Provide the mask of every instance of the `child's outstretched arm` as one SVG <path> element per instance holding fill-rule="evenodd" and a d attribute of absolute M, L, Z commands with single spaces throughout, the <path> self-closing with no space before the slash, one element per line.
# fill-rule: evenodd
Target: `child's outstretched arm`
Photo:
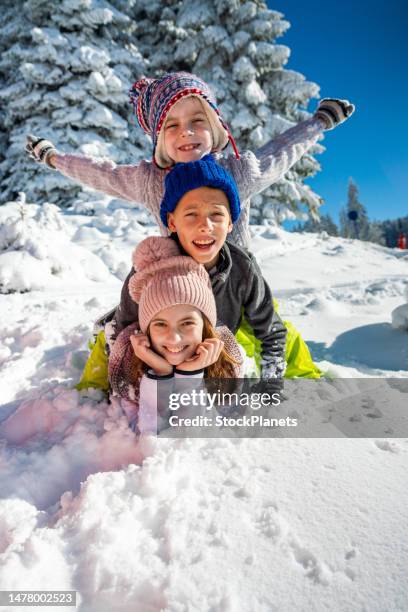
<path fill-rule="evenodd" d="M 116 165 L 113 161 L 71 154 L 60 153 L 51 142 L 43 138 L 28 135 L 26 149 L 32 159 L 39 163 L 43 163 L 82 184 L 112 196 L 126 200 L 143 204 L 150 210 L 149 190 L 162 189 L 162 177 L 158 175 L 158 170 L 149 162 L 143 161 L 137 165 Z"/>
<path fill-rule="evenodd" d="M 219 160 L 233 175 L 238 185 L 241 198 L 243 202 L 265 189 L 273 183 L 281 179 L 284 175 L 317 141 L 323 131 L 333 129 L 348 119 L 354 113 L 354 106 L 346 100 L 334 99 L 322 99 L 312 117 L 285 131 L 264 145 L 254 152 L 246 151 L 238 161 L 232 156 Z M 248 216 L 244 212 L 241 218 L 236 225 L 248 224 Z M 249 207 L 248 201 L 245 208 Z"/>

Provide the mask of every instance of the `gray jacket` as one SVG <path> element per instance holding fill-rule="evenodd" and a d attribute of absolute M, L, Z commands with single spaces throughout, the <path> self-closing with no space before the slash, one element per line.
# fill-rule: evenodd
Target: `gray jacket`
<path fill-rule="evenodd" d="M 271 290 L 263 277 L 254 255 L 232 243 L 226 242 L 220 252 L 219 260 L 215 268 L 209 272 L 216 304 L 219 324 L 224 324 L 235 334 L 238 330 L 244 317 L 247 323 L 252 327 L 255 337 L 262 342 L 262 378 L 273 378 L 283 376 L 286 365 L 284 357 L 285 353 L 286 329 L 274 308 Z M 120 304 L 116 310 L 113 321 L 113 340 L 126 327 L 138 320 L 138 306 L 129 295 L 129 280 L 135 272 L 133 267 L 122 288 Z M 171 236 L 178 241 L 176 235 Z"/>

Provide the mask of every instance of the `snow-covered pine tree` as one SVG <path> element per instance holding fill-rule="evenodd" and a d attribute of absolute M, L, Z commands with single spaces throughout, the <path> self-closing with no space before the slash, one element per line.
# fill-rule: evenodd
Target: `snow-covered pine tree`
<path fill-rule="evenodd" d="M 82 190 L 80 186 L 47 168 L 43 168 L 28 159 L 24 152 L 25 136 L 30 132 L 50 139 L 63 151 L 105 156 L 122 163 L 136 161 L 145 155 L 149 147 L 147 139 L 141 131 L 135 130 L 129 139 L 129 121 L 131 113 L 127 95 L 129 84 L 147 69 L 145 63 L 134 42 L 135 25 L 129 15 L 133 2 L 94 0 L 64 0 L 53 4 L 46 0 L 18 0 L 2 6 L 3 10 L 0 34 L 2 57 L 0 63 L 0 180 L 3 202 L 14 198 L 19 191 L 24 191 L 30 200 L 41 202 L 45 200 L 62 204 L 69 204 Z"/>
<path fill-rule="evenodd" d="M 359 201 L 358 193 L 358 187 L 351 177 L 348 186 L 348 198 L 346 206 L 340 212 L 340 234 L 344 237 L 368 241 L 369 240 L 370 228 L 370 223 L 365 206 Z"/>
<path fill-rule="evenodd" d="M 290 53 L 288 47 L 274 43 L 289 27 L 282 14 L 268 9 L 262 0 L 130 0 L 64 0 L 56 5 L 50 5 L 47 0 L 21 0 L 4 8 L 4 26 L 0 28 L 4 53 L 0 65 L 1 134 L 0 139 L 0 177 L 3 201 L 14 197 L 20 191 L 25 191 L 31 200 L 70 203 L 83 189 L 61 175 L 39 167 L 26 158 L 23 151 L 25 136 L 29 132 L 48 137 L 63 150 L 108 157 L 120 163 L 136 161 L 150 153 L 150 147 L 142 131 L 129 125 L 131 110 L 127 102 L 127 88 L 140 74 L 159 75 L 170 70 L 185 70 L 196 72 L 211 84 L 241 149 L 256 148 L 308 115 L 306 108 L 310 98 L 318 97 L 318 86 L 305 80 L 302 74 L 284 68 Z M 279 220 L 299 209 L 299 202 L 304 202 L 313 215 L 322 201 L 303 181 L 320 169 L 318 162 L 310 154 L 304 156 L 283 180 L 252 200 L 252 221 L 260 223 L 270 218 Z M 311 153 L 323 151 L 322 145 L 315 145 Z"/>
<path fill-rule="evenodd" d="M 367 240 L 381 245 L 386 245 L 386 241 L 383 228 L 381 222 L 375 221 L 371 221 L 369 224 L 369 228 Z"/>
<path fill-rule="evenodd" d="M 339 235 L 337 226 L 330 214 L 326 214 L 320 216 L 317 220 L 312 217 L 307 220 L 304 224 L 297 224 L 292 230 L 298 232 L 317 233 L 325 231 L 328 235 L 335 236 Z"/>
<path fill-rule="evenodd" d="M 381 231 L 387 246 L 392 248 L 396 247 L 398 242 L 398 238 L 401 233 L 405 233 L 406 236 L 408 236 L 408 216 L 397 218 L 397 219 L 378 222 L 378 225 Z"/>
<path fill-rule="evenodd" d="M 286 129 L 309 116 L 305 109 L 310 99 L 318 97 L 319 89 L 316 84 L 306 81 L 302 74 L 285 68 L 291 49 L 275 42 L 289 27 L 282 14 L 268 9 L 264 1 L 220 0 L 138 0 L 133 6 L 133 17 L 136 24 L 137 47 L 149 63 L 149 76 L 158 76 L 168 71 L 184 70 L 196 73 L 212 86 L 223 113 L 241 150 L 257 148 Z M 252 222 L 259 223 L 272 218 L 279 220 L 300 209 L 299 202 L 305 203 L 313 215 L 323 201 L 302 181 L 320 170 L 318 162 L 309 154 L 304 156 L 282 180 L 252 200 Z M 322 152 L 323 147 L 316 144 L 311 153 Z"/>

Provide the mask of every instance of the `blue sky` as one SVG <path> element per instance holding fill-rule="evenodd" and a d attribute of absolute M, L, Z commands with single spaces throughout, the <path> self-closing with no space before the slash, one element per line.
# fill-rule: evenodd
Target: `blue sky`
<path fill-rule="evenodd" d="M 323 143 L 327 150 L 317 157 L 323 170 L 307 182 L 325 201 L 320 213 L 330 213 L 337 222 L 339 209 L 346 203 L 348 178 L 352 176 L 359 188 L 360 201 L 366 206 L 371 219 L 393 218 L 408 215 L 408 0 L 376 0 L 369 2 L 346 0 L 339 2 L 315 0 L 267 0 L 268 7 L 283 13 L 292 26 L 276 43 L 288 46 L 292 50 L 289 62 L 285 67 L 302 73 L 307 79 L 319 84 L 321 96 L 347 98 L 356 105 L 356 112 L 346 124 L 327 134 Z M 315 110 L 317 100 L 311 100 L 308 111 Z"/>

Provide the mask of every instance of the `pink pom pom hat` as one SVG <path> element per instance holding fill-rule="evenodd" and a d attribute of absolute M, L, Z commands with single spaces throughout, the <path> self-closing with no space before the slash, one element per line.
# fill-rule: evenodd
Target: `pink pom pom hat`
<path fill-rule="evenodd" d="M 157 237 L 149 237 L 142 241 L 135 250 L 133 256 L 133 262 L 136 273 L 132 276 L 129 282 L 129 293 L 133 300 L 139 304 L 139 320 L 140 328 L 145 334 L 153 317 L 163 309 L 179 304 L 187 304 L 195 307 L 203 313 L 215 328 L 217 318 L 215 301 L 209 277 L 203 265 L 196 263 L 192 257 L 180 255 L 178 244 L 171 238 Z"/>

